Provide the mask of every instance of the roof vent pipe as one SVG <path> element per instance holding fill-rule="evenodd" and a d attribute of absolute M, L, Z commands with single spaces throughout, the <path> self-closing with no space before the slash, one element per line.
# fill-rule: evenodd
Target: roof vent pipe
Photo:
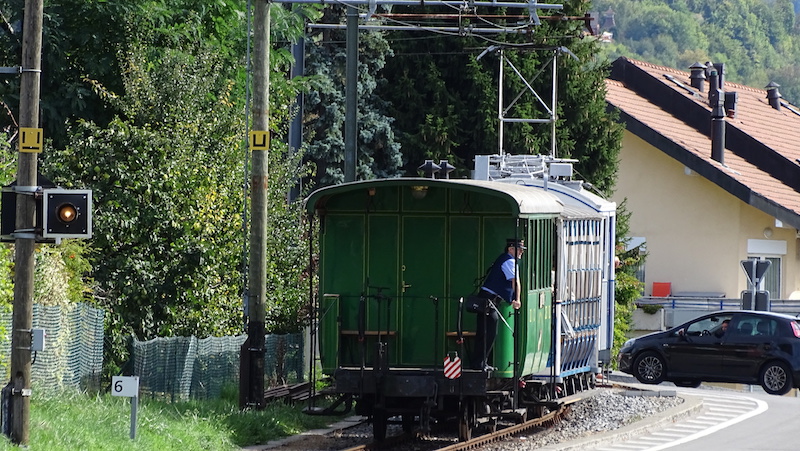
<path fill-rule="evenodd" d="M 712 70 L 709 79 L 709 102 L 711 109 L 711 158 L 721 164 L 724 164 L 725 134 L 725 114 L 724 103 L 722 93 L 717 84 L 717 74 L 716 70 Z"/>
<path fill-rule="evenodd" d="M 449 179 L 449 174 L 455 170 L 455 167 L 449 164 L 448 160 L 440 160 L 439 166 L 441 170 L 436 174 L 436 178 Z"/>
<path fill-rule="evenodd" d="M 738 102 L 738 92 L 724 92 L 724 109 L 728 118 L 735 118 L 736 114 L 736 106 Z"/>
<path fill-rule="evenodd" d="M 705 68 L 706 66 L 705 73 L 706 71 L 706 76 L 708 79 L 711 75 L 712 70 L 715 70 L 713 63 L 714 62 L 708 61 L 704 63 Z"/>
<path fill-rule="evenodd" d="M 765 88 L 767 91 L 767 98 L 769 103 L 774 109 L 779 110 L 781 109 L 780 98 L 781 100 L 782 96 L 777 89 L 781 86 L 773 81 L 771 81 Z"/>
<path fill-rule="evenodd" d="M 718 83 L 718 73 L 713 68 L 709 72 L 708 78 L 709 84 L 708 98 L 709 106 L 713 109 L 719 101 L 720 94 L 721 94 Z"/>
<path fill-rule="evenodd" d="M 724 90 L 725 67 L 725 63 L 713 63 L 713 67 L 716 69 L 718 76 L 718 86 L 720 90 Z"/>
<path fill-rule="evenodd" d="M 433 162 L 433 160 L 425 160 L 425 163 L 417 168 L 419 170 L 424 172 L 426 178 L 434 178 L 435 174 L 439 172 L 441 167 Z"/>
<path fill-rule="evenodd" d="M 695 62 L 690 68 L 691 72 L 690 79 L 690 85 L 696 89 L 700 92 L 704 92 L 704 84 L 707 77 L 705 73 L 706 66 L 699 62 Z"/>

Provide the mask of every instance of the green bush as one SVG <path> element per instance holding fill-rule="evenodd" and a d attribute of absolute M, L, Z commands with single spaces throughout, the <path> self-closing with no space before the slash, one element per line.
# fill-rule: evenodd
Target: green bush
<path fill-rule="evenodd" d="M 654 314 L 656 313 L 663 308 L 663 306 L 659 304 L 643 304 L 637 306 L 644 312 L 648 314 Z"/>

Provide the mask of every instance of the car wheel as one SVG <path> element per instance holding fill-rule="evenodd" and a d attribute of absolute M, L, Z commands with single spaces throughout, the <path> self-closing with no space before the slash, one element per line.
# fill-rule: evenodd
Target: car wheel
<path fill-rule="evenodd" d="M 701 385 L 701 381 L 691 380 L 687 380 L 685 381 L 675 381 L 674 384 L 679 387 L 693 388 L 697 388 Z"/>
<path fill-rule="evenodd" d="M 774 361 L 766 364 L 761 371 L 759 380 L 765 392 L 775 395 L 783 395 L 789 392 L 793 386 L 792 375 L 787 365 L 782 362 Z"/>
<path fill-rule="evenodd" d="M 659 384 L 665 380 L 666 368 L 663 358 L 654 352 L 649 351 L 642 354 L 636 358 L 633 369 L 634 375 L 639 382 L 647 384 Z"/>

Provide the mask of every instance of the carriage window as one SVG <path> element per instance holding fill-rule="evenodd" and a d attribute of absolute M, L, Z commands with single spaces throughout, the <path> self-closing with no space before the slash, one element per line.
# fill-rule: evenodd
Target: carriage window
<path fill-rule="evenodd" d="M 551 285 L 551 273 L 553 270 L 553 247 L 555 231 L 552 220 L 547 218 L 530 221 L 527 250 L 528 258 L 525 259 L 528 264 L 526 275 L 529 281 L 527 289 L 539 289 L 547 287 Z"/>

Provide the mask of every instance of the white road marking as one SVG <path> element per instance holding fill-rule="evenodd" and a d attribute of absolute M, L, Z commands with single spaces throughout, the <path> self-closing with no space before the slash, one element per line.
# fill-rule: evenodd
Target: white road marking
<path fill-rule="evenodd" d="M 703 399 L 703 410 L 697 415 L 678 422 L 666 428 L 622 442 L 609 445 L 597 449 L 603 451 L 659 451 L 683 444 L 734 425 L 740 422 L 765 412 L 768 408 L 768 403 L 757 399 L 739 395 L 711 395 L 699 394 Z M 692 391 L 692 396 L 698 396 L 698 392 Z"/>

